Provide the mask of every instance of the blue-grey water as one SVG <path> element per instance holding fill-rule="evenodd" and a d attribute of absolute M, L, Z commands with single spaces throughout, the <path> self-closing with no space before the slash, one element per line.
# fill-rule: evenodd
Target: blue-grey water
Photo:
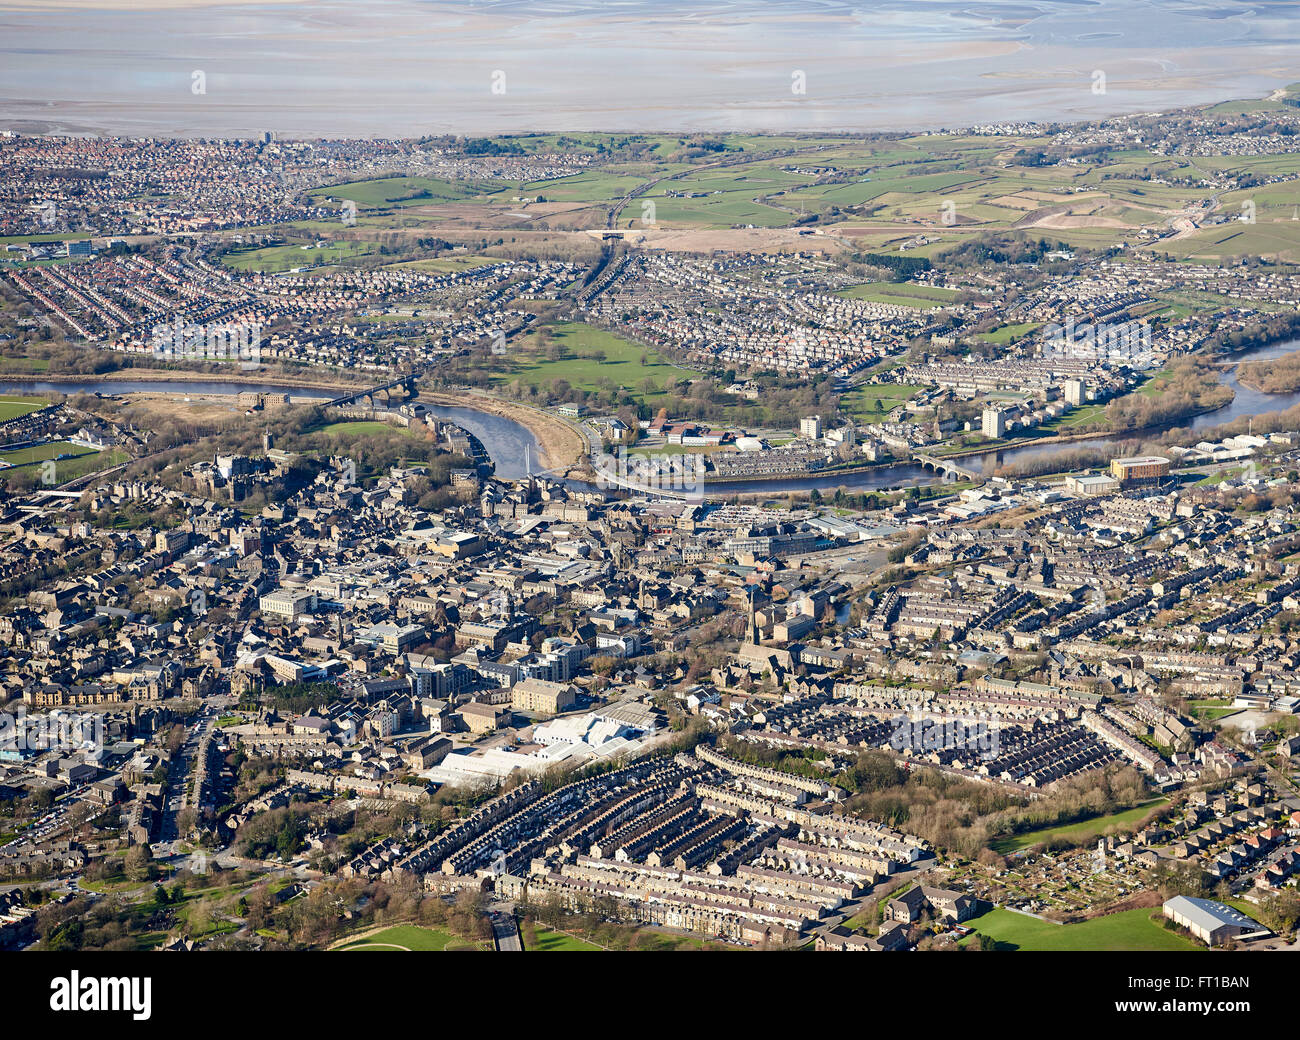
<path fill-rule="evenodd" d="M 269 382 L 255 385 L 200 379 L 189 381 L 101 380 L 88 379 L 74 382 L 0 382 L 0 393 L 158 393 L 232 396 L 243 391 L 282 392 L 299 399 L 329 399 L 333 391 L 286 386 Z M 538 440 L 527 428 L 510 419 L 468 407 L 428 406 L 430 413 L 460 425 L 479 438 L 495 464 L 496 476 L 507 481 L 540 472 Z M 745 494 L 782 493 L 815 489 L 825 492 L 841 487 L 850 492 L 885 490 L 935 481 L 935 475 L 916 464 L 898 463 L 842 474 L 819 474 L 772 480 L 717 483 L 708 486 L 708 498 Z M 1237 393 L 1230 404 L 1176 425 L 1194 430 L 1208 430 L 1246 416 L 1281 411 L 1300 404 L 1300 391 L 1270 395 L 1243 386 L 1237 381 L 1236 368 L 1228 368 L 1219 377 Z M 1143 436 L 1143 432 L 1120 435 L 1105 435 L 1061 443 L 1032 444 L 966 456 L 958 461 L 966 468 L 991 476 L 998 468 L 1012 463 L 1040 460 Z M 1300 351 L 1300 340 L 1290 340 L 1233 355 L 1236 361 L 1264 360 Z"/>
<path fill-rule="evenodd" d="M 241 392 L 287 393 L 295 400 L 325 400 L 335 395 L 333 391 L 287 386 L 271 382 L 254 384 L 202 379 L 179 381 L 111 380 L 86 379 L 73 381 L 0 381 L 0 394 L 57 393 L 68 395 L 97 392 L 107 394 L 156 393 L 203 396 L 220 395 L 233 396 Z M 495 465 L 495 475 L 502 480 L 515 480 L 541 472 L 539 443 L 530 430 L 514 420 L 468 407 L 426 405 L 429 412 L 440 418 L 460 425 L 480 439 Z M 714 485 L 708 490 L 711 498 L 757 493 L 780 493 L 817 489 L 830 492 L 841 486 L 850 491 L 876 490 L 932 481 L 934 475 L 914 464 L 901 464 L 858 471 L 850 474 L 797 477 L 773 481 L 746 481 Z"/>
<path fill-rule="evenodd" d="M 270 129 L 286 136 L 399 136 L 539 130 L 721 130 L 826 131 L 951 127 L 1010 120 L 1073 120 L 1263 94 L 1300 77 L 1300 20 L 1294 3 L 1245 0 L 739 0 L 311 0 L 151 9 L 145 0 L 127 10 L 65 9 L 55 0 L 10 0 L 0 12 L 0 126 L 37 131 L 246 136 Z M 195 93 L 195 72 L 203 73 L 203 93 Z"/>
<path fill-rule="evenodd" d="M 1241 385 L 1237 378 L 1238 366 L 1222 370 L 1220 382 L 1234 389 L 1235 396 L 1231 402 L 1220 408 L 1171 425 L 1196 431 L 1210 430 L 1245 417 L 1286 410 L 1300 403 L 1300 391 L 1281 393 L 1266 393 Z M 1161 431 L 1157 429 L 1117 435 L 1106 435 L 1061 443 L 1030 444 L 1019 447 L 976 454 L 958 460 L 962 466 L 992 476 L 1001 466 L 1067 455 L 1080 450 L 1108 446 L 1117 440 L 1139 439 Z M 1300 351 L 1300 340 L 1289 340 L 1231 355 L 1231 360 L 1241 362 L 1271 359 Z"/>

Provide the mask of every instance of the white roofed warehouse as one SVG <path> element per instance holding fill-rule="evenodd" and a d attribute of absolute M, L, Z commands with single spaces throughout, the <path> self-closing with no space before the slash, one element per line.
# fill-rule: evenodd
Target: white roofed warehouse
<path fill-rule="evenodd" d="M 1217 946 L 1237 937 L 1269 934 L 1267 929 L 1243 913 L 1230 906 L 1211 900 L 1181 896 L 1176 896 L 1163 903 L 1164 915 L 1210 946 Z"/>

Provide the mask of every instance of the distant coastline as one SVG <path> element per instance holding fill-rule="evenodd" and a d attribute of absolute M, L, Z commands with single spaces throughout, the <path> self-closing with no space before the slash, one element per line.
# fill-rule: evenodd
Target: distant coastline
<path fill-rule="evenodd" d="M 380 6 L 287 0 L 2 0 L 7 36 L 0 44 L 0 125 L 25 133 L 253 137 L 267 130 L 287 139 L 599 131 L 622 134 L 924 131 L 1019 122 L 1068 123 L 1207 104 L 1227 98 L 1257 98 L 1300 78 L 1300 36 L 1293 17 L 1241 0 L 1222 0 L 1214 12 L 1194 7 L 1165 9 L 1167 33 L 1153 37 L 1147 7 L 1122 0 L 1020 2 L 993 0 L 978 5 L 920 4 L 910 0 L 866 0 L 838 5 L 796 0 L 769 0 L 742 13 L 722 0 L 671 0 L 603 5 L 592 0 L 477 4 L 464 0 L 393 0 Z M 203 63 L 177 59 L 176 38 L 205 40 Z M 122 75 L 122 50 L 157 73 L 147 78 Z M 204 66 L 212 78 L 199 102 L 190 91 L 191 72 Z M 1280 57 L 1262 66 L 1256 60 L 1258 43 L 1272 47 Z M 503 90 L 493 91 L 488 77 L 497 69 L 506 75 Z M 1107 87 L 1093 90 L 1096 70 L 1105 71 Z M 43 55 L 39 76 L 32 76 L 32 54 Z M 1236 34 L 1225 40 L 1223 26 L 1230 20 Z"/>

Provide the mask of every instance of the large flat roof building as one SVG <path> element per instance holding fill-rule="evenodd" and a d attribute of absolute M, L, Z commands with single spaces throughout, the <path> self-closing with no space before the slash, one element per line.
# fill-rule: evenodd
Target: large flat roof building
<path fill-rule="evenodd" d="M 1111 460 L 1110 468 L 1112 476 L 1123 484 L 1157 482 L 1169 475 L 1170 459 L 1159 456 L 1136 456 L 1138 457 L 1118 458 Z"/>
<path fill-rule="evenodd" d="M 1210 946 L 1220 945 L 1229 940 L 1243 934 L 1266 932 L 1262 925 L 1230 906 L 1211 900 L 1182 896 L 1176 896 L 1163 903 L 1163 914 Z"/>
<path fill-rule="evenodd" d="M 263 613 L 292 621 L 302 614 L 313 613 L 317 608 L 317 596 L 315 591 L 308 589 L 283 587 L 259 597 L 259 608 Z"/>

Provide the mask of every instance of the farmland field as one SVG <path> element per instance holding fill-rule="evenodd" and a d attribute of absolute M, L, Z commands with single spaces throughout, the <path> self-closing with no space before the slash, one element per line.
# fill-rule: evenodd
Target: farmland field
<path fill-rule="evenodd" d="M 351 200 L 360 209 L 376 209 L 426 205 L 451 202 L 482 201 L 503 189 L 503 184 L 487 181 L 450 181 L 431 177 L 409 176 L 405 177 L 381 178 L 313 189 L 309 194 L 321 200 L 328 199 Z"/>

